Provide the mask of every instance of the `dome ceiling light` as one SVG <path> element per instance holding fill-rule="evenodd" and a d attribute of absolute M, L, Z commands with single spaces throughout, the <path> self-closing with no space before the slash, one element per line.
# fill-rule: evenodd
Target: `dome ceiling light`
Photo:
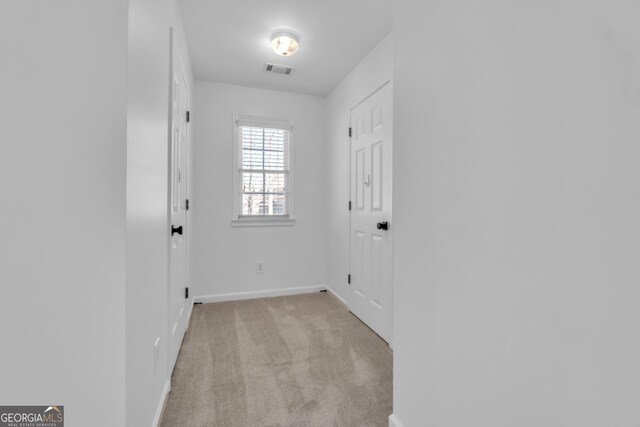
<path fill-rule="evenodd" d="M 274 34 L 271 38 L 271 47 L 275 53 L 281 56 L 291 56 L 296 53 L 299 47 L 299 38 L 294 34 L 290 32 L 283 31 Z"/>

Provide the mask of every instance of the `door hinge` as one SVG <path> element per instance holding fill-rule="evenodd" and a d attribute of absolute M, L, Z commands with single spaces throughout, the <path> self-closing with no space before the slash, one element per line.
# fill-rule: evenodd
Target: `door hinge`
<path fill-rule="evenodd" d="M 190 111 L 187 111 L 186 114 L 186 122 L 189 123 L 190 121 Z"/>
<path fill-rule="evenodd" d="M 190 208 L 190 200 L 188 199 L 186 199 L 185 204 L 185 209 L 188 211 Z"/>
<path fill-rule="evenodd" d="M 348 203 L 348 210 L 351 211 L 352 209 L 352 203 L 350 200 Z"/>
<path fill-rule="evenodd" d="M 189 297 L 189 287 L 186 287 L 185 290 L 185 299 L 188 299 Z"/>
<path fill-rule="evenodd" d="M 350 126 L 348 129 L 348 135 L 350 139 L 352 136 L 352 129 Z"/>
<path fill-rule="evenodd" d="M 348 284 L 351 284 L 351 274 L 348 274 Z"/>

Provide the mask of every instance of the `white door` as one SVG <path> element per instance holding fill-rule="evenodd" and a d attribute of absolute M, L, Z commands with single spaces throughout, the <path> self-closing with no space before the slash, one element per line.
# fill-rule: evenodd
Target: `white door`
<path fill-rule="evenodd" d="M 171 118 L 170 155 L 169 207 L 171 224 L 170 239 L 170 262 L 169 305 L 169 372 L 173 370 L 187 325 L 188 309 L 187 305 L 189 301 L 186 290 L 186 264 L 187 208 L 186 204 L 187 184 L 187 132 L 188 86 L 179 52 L 176 46 L 172 43 L 172 53 Z"/>
<path fill-rule="evenodd" d="M 350 264 L 349 309 L 386 341 L 391 343 L 392 335 L 392 301 L 393 297 L 392 284 L 392 112 L 391 83 L 388 83 L 351 110 L 351 140 L 350 147 L 351 175 Z"/>

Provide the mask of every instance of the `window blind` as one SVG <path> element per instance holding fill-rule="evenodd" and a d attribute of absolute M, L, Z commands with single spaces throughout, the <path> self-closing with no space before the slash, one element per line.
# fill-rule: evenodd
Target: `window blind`
<path fill-rule="evenodd" d="M 287 217 L 289 213 L 289 193 L 290 143 L 290 130 L 284 128 L 264 127 L 239 123 L 241 162 L 239 172 L 240 176 L 241 190 L 240 205 L 238 209 L 240 217 L 271 216 Z"/>

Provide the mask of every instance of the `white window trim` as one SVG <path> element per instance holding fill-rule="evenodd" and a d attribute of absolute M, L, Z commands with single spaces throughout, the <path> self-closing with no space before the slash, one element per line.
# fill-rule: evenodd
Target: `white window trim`
<path fill-rule="evenodd" d="M 294 127 L 292 121 L 265 118 L 254 116 L 234 114 L 233 119 L 233 186 L 232 215 L 231 226 L 236 227 L 284 226 L 293 226 L 296 222 L 294 215 L 294 151 Z M 242 126 L 251 126 L 284 129 L 290 131 L 289 148 L 288 197 L 288 216 L 241 216 L 239 211 L 241 194 L 240 190 L 241 182 L 239 171 L 242 159 L 242 153 L 239 128 Z"/>

